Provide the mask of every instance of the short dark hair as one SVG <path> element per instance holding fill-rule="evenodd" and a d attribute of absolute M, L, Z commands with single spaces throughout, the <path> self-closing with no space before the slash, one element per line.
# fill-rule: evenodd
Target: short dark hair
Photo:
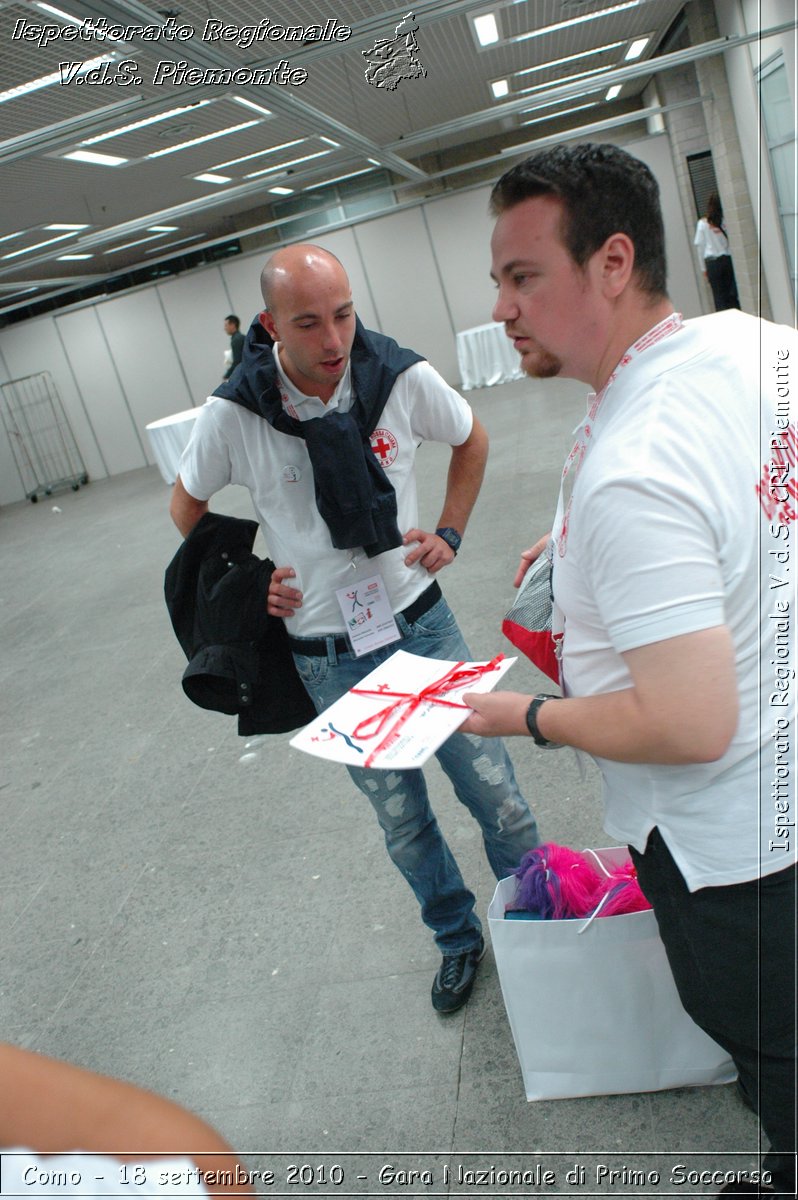
<path fill-rule="evenodd" d="M 634 244 L 636 278 L 642 290 L 653 297 L 666 296 L 666 270 L 663 223 L 657 182 L 646 165 L 615 145 L 586 143 L 573 146 L 559 145 L 541 150 L 510 169 L 495 183 L 490 200 L 491 213 L 497 216 L 527 199 L 542 195 L 553 195 L 562 201 L 564 208 L 562 227 L 563 242 L 577 265 L 582 267 L 613 233 L 624 232 Z"/>
<path fill-rule="evenodd" d="M 225 322 L 233 323 L 238 331 L 240 328 L 240 320 L 238 316 L 234 314 L 230 314 L 225 318 Z"/>

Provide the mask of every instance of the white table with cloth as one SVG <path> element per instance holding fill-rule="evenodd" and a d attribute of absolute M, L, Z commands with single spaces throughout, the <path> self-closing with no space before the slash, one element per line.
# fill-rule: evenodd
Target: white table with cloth
<path fill-rule="evenodd" d="M 524 374 L 520 367 L 520 359 L 510 340 L 506 335 L 504 325 L 499 323 L 490 323 L 456 333 L 456 348 L 462 388 L 466 390 L 495 385 L 522 378 Z"/>
<path fill-rule="evenodd" d="M 200 410 L 200 406 L 165 417 L 147 424 L 146 428 L 155 461 L 165 482 L 173 485 L 177 476 L 180 459 L 189 439 L 193 425 Z"/>

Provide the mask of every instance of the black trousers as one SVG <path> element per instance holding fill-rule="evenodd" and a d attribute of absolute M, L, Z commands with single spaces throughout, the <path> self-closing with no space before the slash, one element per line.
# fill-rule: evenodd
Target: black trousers
<path fill-rule="evenodd" d="M 658 829 L 652 830 L 643 856 L 630 847 L 642 890 L 652 905 L 681 1000 L 691 1018 L 732 1056 L 741 1082 L 757 1113 L 772 1147 L 763 1164 L 773 1177 L 772 1185 L 780 1195 L 795 1196 L 796 1104 L 796 866 L 741 884 L 689 891 Z"/>
<path fill-rule="evenodd" d="M 731 255 L 726 254 L 713 258 L 705 258 L 705 264 L 708 281 L 712 291 L 716 312 L 732 308 L 741 309 Z"/>

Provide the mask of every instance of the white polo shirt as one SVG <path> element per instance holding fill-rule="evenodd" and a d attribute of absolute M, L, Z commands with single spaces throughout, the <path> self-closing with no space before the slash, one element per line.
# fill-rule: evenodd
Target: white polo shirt
<path fill-rule="evenodd" d="M 295 586 L 303 592 L 303 603 L 290 620 L 290 632 L 298 637 L 344 632 L 344 621 L 335 597 L 335 590 L 378 573 L 382 576 L 395 613 L 404 609 L 428 587 L 431 577 L 421 565 L 405 566 L 408 549 L 402 546 L 369 559 L 361 549 L 339 550 L 332 547 L 330 533 L 316 506 L 313 473 L 304 440 L 275 430 L 266 420 L 230 400 L 210 396 L 199 414 L 180 464 L 179 475 L 190 496 L 203 501 L 231 482 L 248 488 L 271 557 L 277 566 L 292 566 L 296 573 Z M 474 419 L 468 403 L 424 360 L 413 365 L 398 376 L 370 442 L 396 492 L 399 530 L 403 533 L 419 524 L 414 460 L 419 443 L 428 440 L 459 446 L 469 437 Z M 287 389 L 297 417 L 317 416 L 334 406 L 348 408 L 348 372 L 328 405 Z"/>
<path fill-rule="evenodd" d="M 792 420 L 793 433 L 781 432 L 795 507 L 794 403 L 779 396 L 777 374 L 788 376 L 793 396 L 798 375 L 798 337 L 794 331 L 731 310 L 686 322 L 681 330 L 649 348 L 619 373 L 595 419 L 593 442 L 575 482 L 563 555 L 556 552 L 553 581 L 556 603 L 564 614 L 563 673 L 569 695 L 594 695 L 631 686 L 623 651 L 723 624 L 730 629 L 735 649 L 740 718 L 732 743 L 719 762 L 688 765 L 646 765 L 597 760 L 603 777 L 607 832 L 643 851 L 650 829 L 658 826 L 690 888 L 740 882 L 787 867 L 795 858 L 795 828 L 785 837 L 783 803 L 795 818 L 795 680 L 780 688 L 777 663 L 795 664 L 796 590 L 798 546 L 788 490 L 779 506 L 763 503 L 762 480 L 769 479 L 773 434 Z M 785 754 L 793 766 L 786 791 L 774 789 Z M 715 701 L 709 682 L 697 674 L 694 683 L 708 706 Z M 775 615 L 787 604 L 776 643 Z M 774 734 L 786 730 L 779 759 Z M 775 550 L 786 557 L 777 565 Z"/>

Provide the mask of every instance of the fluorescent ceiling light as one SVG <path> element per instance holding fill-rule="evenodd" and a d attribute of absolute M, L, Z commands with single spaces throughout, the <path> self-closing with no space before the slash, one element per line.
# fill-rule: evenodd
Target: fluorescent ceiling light
<path fill-rule="evenodd" d="M 155 246 L 150 250 L 145 250 L 144 254 L 162 254 L 164 250 L 172 250 L 172 246 L 185 246 L 187 241 L 197 241 L 198 238 L 204 238 L 205 233 L 193 233 L 187 238 L 179 238 L 175 241 L 162 241 L 160 246 Z"/>
<path fill-rule="evenodd" d="M 294 193 L 294 189 L 277 185 L 268 189 L 270 193 L 278 195 L 289 195 Z"/>
<path fill-rule="evenodd" d="M 82 23 L 81 19 L 51 5 L 36 0 L 36 6 L 43 10 L 51 13 L 56 16 L 61 18 L 70 23 L 80 27 Z"/>
<path fill-rule="evenodd" d="M 62 74 L 59 70 L 9 89 L 0 93 L 0 103 L 8 101 L 47 87 L 62 83 Z M 111 53 L 85 61 L 72 78 L 76 79 L 80 77 L 87 71 L 104 63 L 117 61 L 119 54 Z"/>
<path fill-rule="evenodd" d="M 44 247 L 64 240 L 73 236 L 72 232 L 61 234 L 58 236 L 18 250 L 6 254 L 1 257 L 5 260 L 12 259 L 24 254 L 30 253 Z"/>
<path fill-rule="evenodd" d="M 196 181 L 220 185 L 232 182 L 231 177 L 223 176 L 209 172 L 192 176 Z"/>
<path fill-rule="evenodd" d="M 380 167 L 382 165 L 379 161 L 372 158 L 367 158 L 367 162 L 371 164 L 376 167 Z"/>
<path fill-rule="evenodd" d="M 650 41 L 650 37 L 648 36 L 636 40 L 631 43 L 624 57 L 624 61 L 632 61 L 640 57 Z"/>
<path fill-rule="evenodd" d="M 533 107 L 522 110 L 522 114 L 537 112 L 542 109 L 555 107 L 559 104 L 569 102 L 561 98 L 541 103 L 536 103 Z M 596 95 L 602 89 L 593 89 L 593 91 L 585 93 L 585 97 L 592 95 Z M 598 103 L 598 101 L 594 101 L 590 103 Z"/>
<path fill-rule="evenodd" d="M 507 96 L 509 93 L 509 84 L 507 79 L 499 79 L 501 80 L 496 80 L 491 83 L 491 90 L 495 99 L 500 99 Z"/>
<path fill-rule="evenodd" d="M 516 94 L 521 95 L 532 93 L 544 94 L 560 85 L 567 84 L 582 83 L 586 89 L 598 82 L 606 75 L 606 68 L 597 68 L 567 76 L 560 77 L 522 89 L 516 89 Z"/>
<path fill-rule="evenodd" d="M 155 159 L 212 140 L 243 130 L 260 123 L 256 120 L 252 120 L 218 131 L 195 138 L 186 141 L 151 153 L 145 156 L 146 160 Z"/>
<path fill-rule="evenodd" d="M 336 142 L 325 136 L 320 136 L 319 140 L 334 148 L 340 148 L 340 143 Z"/>
<path fill-rule="evenodd" d="M 259 157 L 274 153 L 303 143 L 306 139 L 300 138 L 272 147 L 236 158 L 215 164 L 209 169 L 212 171 L 219 170 Z"/>
<path fill-rule="evenodd" d="M 514 43 L 528 40 L 563 29 L 572 27 L 582 23 L 622 12 L 638 6 L 642 0 L 625 0 L 625 2 L 606 8 L 562 21 L 557 23 L 508 38 L 507 41 Z"/>
<path fill-rule="evenodd" d="M 268 168 L 245 175 L 244 179 L 251 179 L 260 177 L 266 174 L 278 172 L 301 163 L 330 154 L 330 150 L 324 150 L 279 164 L 276 164 Z"/>
<path fill-rule="evenodd" d="M 493 44 L 499 41 L 499 33 L 496 18 L 494 13 L 490 12 L 479 16 L 471 17 L 475 33 L 480 46 L 484 46 Z"/>
<path fill-rule="evenodd" d="M 178 231 L 179 227 L 173 226 L 152 226 L 147 228 L 149 232 L 158 233 L 174 232 Z"/>
<path fill-rule="evenodd" d="M 371 168 L 367 167 L 323 181 L 319 183 L 308 186 L 305 190 L 313 190 L 320 187 L 330 186 L 336 183 L 370 172 Z"/>
<path fill-rule="evenodd" d="M 54 223 L 44 226 L 44 229 L 50 231 L 79 231 L 89 228 L 88 224 L 76 224 Z"/>
<path fill-rule="evenodd" d="M 524 75 L 566 64 L 570 62 L 617 49 L 623 45 L 624 41 L 617 41 L 605 45 L 580 52 L 525 68 L 513 73 L 518 76 Z"/>
<path fill-rule="evenodd" d="M 553 113 L 549 113 L 541 116 L 522 121 L 521 124 L 525 126 L 548 120 L 552 120 L 572 114 L 594 106 L 600 101 L 593 101 L 591 102 L 568 109 Z"/>
<path fill-rule="evenodd" d="M 70 25 L 82 27 L 89 18 L 78 17 L 66 12 L 63 10 L 38 0 L 34 0 L 35 5 L 45 11 L 51 13 L 59 19 Z M 104 31 L 96 29 L 92 31 L 92 38 L 97 41 L 107 41 L 119 45 L 125 45 L 123 39 L 109 37 Z"/>
<path fill-rule="evenodd" d="M 209 100 L 201 100 L 192 104 L 173 108 L 161 113 L 131 123 L 85 140 L 79 143 L 83 146 L 89 146 L 116 137 L 143 127 L 169 119 L 174 116 L 200 108 L 213 102 Z"/>
<path fill-rule="evenodd" d="M 121 245 L 105 250 L 104 254 L 109 255 L 126 250 L 157 239 L 163 235 L 155 234 L 149 237 L 138 239 L 132 242 Z"/>
<path fill-rule="evenodd" d="M 621 85 L 615 85 L 607 91 L 605 98 L 606 101 L 610 101 L 615 99 L 620 94 L 621 90 Z"/>
<path fill-rule="evenodd" d="M 65 154 L 64 153 L 63 158 L 85 163 L 114 167 L 127 163 L 128 159 L 121 157 L 108 155 L 92 151 L 85 150 L 76 150 Z"/>
<path fill-rule="evenodd" d="M 0 243 L 9 240 L 19 237 L 23 236 L 30 230 L 26 229 L 19 231 L 14 232 L 1 236 L 0 237 Z"/>
<path fill-rule="evenodd" d="M 267 116 L 273 115 L 272 111 L 246 98 L 236 96 L 230 98 L 235 102 Z"/>
<path fill-rule="evenodd" d="M 91 259 L 94 255 L 87 253 L 76 253 L 72 254 L 67 254 L 58 256 L 58 261 L 74 261 Z"/>

